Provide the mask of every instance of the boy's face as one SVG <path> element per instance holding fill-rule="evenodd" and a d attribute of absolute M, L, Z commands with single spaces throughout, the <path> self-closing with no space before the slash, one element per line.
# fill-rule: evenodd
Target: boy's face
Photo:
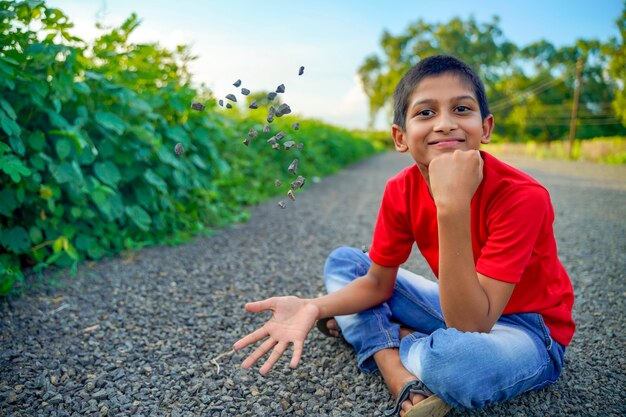
<path fill-rule="evenodd" d="M 445 73 L 437 76 L 426 77 L 418 84 L 408 102 L 406 117 L 406 131 L 396 124 L 392 125 L 392 133 L 396 149 L 400 152 L 409 152 L 422 171 L 427 168 L 432 159 L 446 152 L 451 152 L 458 149 L 465 150 L 478 149 L 481 143 L 488 143 L 493 127 L 493 116 L 491 115 L 482 120 L 479 105 L 473 89 L 470 85 L 457 75 Z"/>

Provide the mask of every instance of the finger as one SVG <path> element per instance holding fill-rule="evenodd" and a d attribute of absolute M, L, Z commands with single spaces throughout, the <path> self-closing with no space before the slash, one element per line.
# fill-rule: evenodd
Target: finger
<path fill-rule="evenodd" d="M 260 370 L 261 375 L 266 375 L 282 355 L 287 348 L 288 344 L 284 342 L 279 342 L 274 348 L 269 358 L 264 364 Z"/>
<path fill-rule="evenodd" d="M 233 346 L 233 350 L 239 350 L 244 348 L 249 345 L 257 342 L 263 339 L 269 335 L 268 331 L 266 330 L 265 326 L 264 326 L 249 334 L 236 342 Z"/>
<path fill-rule="evenodd" d="M 295 341 L 293 344 L 294 348 L 294 352 L 290 363 L 290 367 L 295 369 L 298 365 L 300 360 L 303 353 L 303 349 L 304 343 L 301 341 Z"/>
<path fill-rule="evenodd" d="M 264 300 L 248 303 L 245 305 L 245 309 L 249 312 L 259 312 L 273 308 L 274 304 L 274 302 L 273 298 L 269 298 Z"/>
<path fill-rule="evenodd" d="M 261 345 L 251 354 L 245 359 L 241 366 L 245 369 L 248 369 L 270 350 L 272 349 L 277 342 L 273 338 L 269 338 Z"/>

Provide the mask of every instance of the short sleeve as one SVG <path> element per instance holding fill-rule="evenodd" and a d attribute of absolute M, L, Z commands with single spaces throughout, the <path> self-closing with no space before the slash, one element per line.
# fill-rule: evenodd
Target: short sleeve
<path fill-rule="evenodd" d="M 549 228 L 554 216 L 548 193 L 545 189 L 539 186 L 529 186 L 514 189 L 496 203 L 488 221 L 488 236 L 486 244 L 482 249 L 476 265 L 477 272 L 498 280 L 511 283 L 519 282 L 532 256 L 542 232 Z"/>
<path fill-rule="evenodd" d="M 369 254 L 370 258 L 379 265 L 393 267 L 403 264 L 408 258 L 411 252 L 414 241 L 409 218 L 410 214 L 407 202 L 407 191 L 404 186 L 398 181 L 389 181 L 386 186 L 383 196 L 375 227 L 372 244 Z"/>

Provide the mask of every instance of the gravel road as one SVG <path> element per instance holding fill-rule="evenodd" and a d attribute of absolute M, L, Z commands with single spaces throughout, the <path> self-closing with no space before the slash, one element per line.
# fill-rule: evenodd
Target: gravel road
<path fill-rule="evenodd" d="M 0 416 L 280 416 L 284 415 L 341 416 L 380 416 L 391 400 L 380 376 L 360 374 L 352 349 L 339 339 L 328 339 L 316 330 L 309 335 L 300 367 L 292 371 L 284 357 L 267 377 L 261 377 L 257 370 L 245 371 L 238 366 L 250 349 L 211 361 L 231 348 L 232 343 L 264 322 L 268 314 L 253 315 L 244 312 L 244 302 L 285 294 L 309 297 L 322 294 L 322 267 L 327 254 L 338 245 L 368 246 L 385 180 L 412 161 L 404 155 L 391 153 L 370 158 L 316 184 L 309 181 L 285 211 L 276 207 L 277 199 L 252 208 L 251 221 L 177 247 L 154 247 L 99 262 L 82 264 L 77 278 L 62 277 L 55 287 L 33 291 L 19 299 L 0 300 Z M 534 176 L 550 190 L 557 217 L 555 225 L 560 256 L 574 283 L 576 299 L 574 314 L 579 329 L 566 353 L 566 367 L 560 382 L 547 389 L 522 395 L 512 401 L 473 412 L 453 411 L 452 416 L 626 416 L 625 298 L 626 236 L 626 168 L 560 161 L 537 161 L 525 158 L 503 158 Z M 406 267 L 429 277 L 425 263 L 413 254 Z"/>

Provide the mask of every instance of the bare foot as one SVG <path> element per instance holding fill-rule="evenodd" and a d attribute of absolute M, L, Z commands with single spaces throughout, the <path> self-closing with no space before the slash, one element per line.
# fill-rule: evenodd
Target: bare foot
<path fill-rule="evenodd" d="M 333 337 L 340 337 L 340 330 L 336 321 L 333 317 L 327 322 L 327 327 L 329 331 Z"/>
<path fill-rule="evenodd" d="M 374 358 L 383 377 L 394 399 L 396 399 L 404 386 L 409 382 L 419 380 L 405 368 L 401 362 L 398 349 L 385 349 L 375 353 Z M 410 394 L 409 398 L 401 404 L 400 416 L 402 416 L 416 404 L 424 399 L 424 396 L 416 394 Z"/>

